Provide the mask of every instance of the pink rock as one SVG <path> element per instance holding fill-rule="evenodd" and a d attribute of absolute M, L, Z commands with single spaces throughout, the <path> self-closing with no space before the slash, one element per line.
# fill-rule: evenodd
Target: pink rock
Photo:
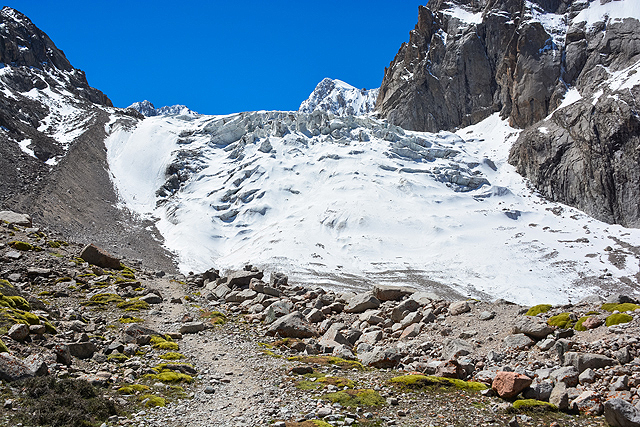
<path fill-rule="evenodd" d="M 532 379 L 525 375 L 512 372 L 499 371 L 496 375 L 492 384 L 492 389 L 501 397 L 505 399 L 510 399 L 516 396 L 526 388 L 530 386 L 532 382 Z"/>
<path fill-rule="evenodd" d="M 593 317 L 591 317 L 587 318 L 582 324 L 585 328 L 590 329 L 594 329 L 602 325 L 603 322 L 601 318 L 591 316 Z"/>

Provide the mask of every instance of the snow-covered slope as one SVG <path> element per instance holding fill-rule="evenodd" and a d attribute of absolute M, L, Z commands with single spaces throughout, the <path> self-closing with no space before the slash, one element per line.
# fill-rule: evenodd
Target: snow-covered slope
<path fill-rule="evenodd" d="M 593 292 L 607 293 L 608 286 L 624 287 L 622 281 L 639 273 L 638 257 L 624 247 L 640 245 L 640 232 L 598 222 L 576 210 L 541 199 L 528 189 L 522 179 L 506 161 L 509 147 L 518 133 L 495 115 L 474 126 L 455 133 L 442 132 L 436 134 L 409 132 L 368 117 L 338 117 L 318 111 L 311 114 L 280 112 L 243 113 L 229 116 L 151 117 L 132 129 L 113 121 L 107 143 L 109 165 L 123 204 L 144 217 L 155 219 L 168 247 L 178 255 L 182 271 L 201 271 L 210 267 L 237 268 L 249 263 L 287 272 L 293 279 L 318 284 L 365 288 L 374 283 L 395 283 L 427 288 L 446 296 L 501 297 L 523 303 L 572 301 Z"/>
<path fill-rule="evenodd" d="M 298 112 L 306 113 L 310 113 L 314 111 L 322 111 L 331 113 L 335 115 L 363 115 L 374 111 L 379 89 L 358 89 L 340 80 L 324 78 L 316 87 L 307 100 L 303 101 Z"/>
<path fill-rule="evenodd" d="M 132 104 L 128 107 L 134 109 L 139 112 L 143 115 L 147 117 L 159 116 L 172 115 L 196 115 L 197 113 L 189 109 L 187 106 L 178 104 L 170 106 L 164 106 L 160 108 L 156 108 L 150 101 L 146 100 L 140 102 L 136 102 Z"/>

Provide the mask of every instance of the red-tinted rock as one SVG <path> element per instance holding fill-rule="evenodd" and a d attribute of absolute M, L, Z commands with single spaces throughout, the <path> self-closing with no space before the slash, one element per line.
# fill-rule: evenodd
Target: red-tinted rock
<path fill-rule="evenodd" d="M 119 259 L 114 257 L 103 250 L 92 244 L 85 246 L 80 255 L 82 259 L 90 264 L 98 266 L 103 268 L 114 269 L 119 269 L 121 268 Z"/>
<path fill-rule="evenodd" d="M 492 384 L 492 389 L 501 397 L 505 399 L 510 399 L 516 396 L 526 388 L 530 386 L 532 382 L 532 379 L 525 375 L 512 372 L 499 371 L 496 375 Z"/>

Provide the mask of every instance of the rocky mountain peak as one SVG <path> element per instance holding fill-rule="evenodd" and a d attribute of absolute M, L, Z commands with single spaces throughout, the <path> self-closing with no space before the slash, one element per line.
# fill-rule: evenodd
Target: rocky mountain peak
<path fill-rule="evenodd" d="M 324 78 L 316 87 L 307 100 L 303 101 L 298 112 L 306 113 L 310 113 L 314 111 L 322 111 L 331 113 L 335 115 L 362 115 L 374 111 L 376 101 L 378 94 L 378 89 L 358 89 L 340 80 L 336 79 Z"/>
<path fill-rule="evenodd" d="M 178 104 L 170 106 L 164 106 L 160 108 L 156 108 L 152 102 L 145 100 L 141 102 L 136 102 L 127 107 L 135 110 L 142 114 L 143 116 L 148 117 L 170 115 L 188 115 L 199 114 L 184 105 Z"/>
<path fill-rule="evenodd" d="M 29 18 L 13 8 L 5 6 L 0 12 L 0 47 L 0 62 L 7 65 L 33 67 L 40 69 L 51 67 L 70 72 L 73 68 L 61 50 L 57 48 L 48 36 L 34 25 Z"/>

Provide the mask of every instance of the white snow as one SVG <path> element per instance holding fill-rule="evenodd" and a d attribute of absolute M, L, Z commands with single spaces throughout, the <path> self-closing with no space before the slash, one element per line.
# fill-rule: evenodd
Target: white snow
<path fill-rule="evenodd" d="M 18 144 L 23 152 L 28 155 L 32 157 L 37 158 L 33 150 L 27 147 L 32 143 L 31 139 L 24 139 L 20 141 L 18 141 Z"/>
<path fill-rule="evenodd" d="M 470 24 L 478 24 L 482 22 L 482 12 L 474 13 L 470 12 L 464 9 L 458 5 L 454 5 L 454 6 L 446 10 L 441 11 L 444 13 L 451 16 L 465 23 Z"/>
<path fill-rule="evenodd" d="M 299 108 L 299 112 L 310 113 L 316 110 L 330 112 L 336 115 L 362 115 L 370 113 L 374 111 L 379 90 L 378 88 L 368 90 L 362 89 L 358 89 L 341 80 L 324 78 L 316 87 L 307 100 L 303 101 Z"/>
<path fill-rule="evenodd" d="M 433 281 L 442 283 L 441 292 L 452 290 L 471 297 L 501 297 L 525 304 L 544 301 L 562 303 L 599 291 L 583 278 L 601 275 L 606 268 L 615 278 L 639 273 L 637 262 L 629 262 L 621 270 L 611 264 L 603 253 L 606 246 L 619 247 L 613 238 L 640 245 L 640 231 L 601 223 L 574 209 L 540 199 L 507 162 L 509 149 L 518 132 L 495 115 L 476 125 L 453 133 L 443 132 L 436 134 L 406 132 L 402 138 L 416 138 L 417 143 L 405 145 L 404 152 L 385 139 L 384 124 L 365 118 L 362 126 L 351 131 L 349 140 L 305 135 L 294 131 L 281 136 L 264 133 L 253 142 L 239 143 L 240 135 L 201 132 L 208 126 L 240 120 L 243 116 L 219 117 L 202 116 L 191 121 L 159 117 L 144 120 L 133 130 L 114 124 L 107 142 L 108 158 L 114 182 L 126 207 L 149 218 L 154 218 L 168 248 L 177 253 L 182 271 L 202 271 L 213 266 L 224 269 L 239 268 L 246 263 L 283 270 L 294 280 L 333 286 L 366 288 L 373 283 L 396 283 L 421 288 Z M 173 196 L 161 198 L 155 194 L 164 182 L 166 166 L 186 151 L 194 155 L 187 163 L 198 167 Z M 460 192 L 435 178 L 444 171 L 463 170 L 470 164 L 478 164 L 472 169 L 491 182 L 474 191 Z M 455 150 L 459 153 L 430 160 L 410 157 L 425 150 Z M 185 130 L 192 136 L 188 142 L 179 143 L 179 134 Z M 267 138 L 271 150 L 259 151 Z"/>
<path fill-rule="evenodd" d="M 615 0 L 602 4 L 599 0 L 595 0 L 590 3 L 589 7 L 579 12 L 577 16 L 573 19 L 573 23 L 586 22 L 587 26 L 591 26 L 597 22 L 605 20 L 606 17 L 611 20 L 621 20 L 627 17 L 631 17 L 640 20 L 640 1 L 636 0 Z"/>

